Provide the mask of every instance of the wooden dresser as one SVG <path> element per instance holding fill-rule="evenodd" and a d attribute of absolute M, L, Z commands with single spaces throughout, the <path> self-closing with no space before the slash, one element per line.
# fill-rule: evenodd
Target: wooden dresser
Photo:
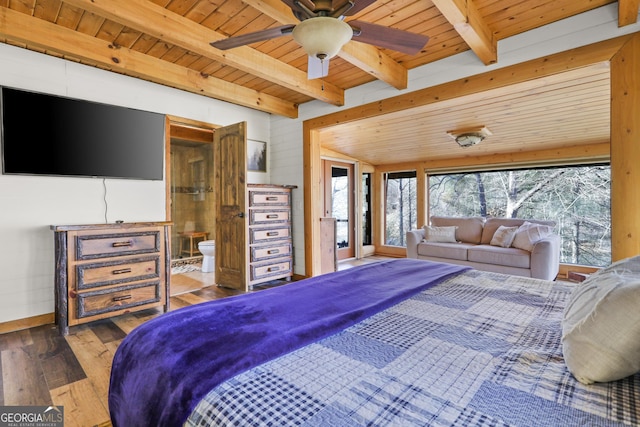
<path fill-rule="evenodd" d="M 249 288 L 257 284 L 277 279 L 290 279 L 293 275 L 292 218 L 291 190 L 294 186 L 247 184 L 248 194 L 248 260 L 249 264 L 248 283 Z"/>
<path fill-rule="evenodd" d="M 70 326 L 140 310 L 161 306 L 168 312 L 170 271 L 169 234 L 169 222 L 150 222 L 146 223 L 124 223 L 114 224 L 50 226 L 55 235 L 56 280 L 56 323 L 61 334 L 66 335 Z"/>

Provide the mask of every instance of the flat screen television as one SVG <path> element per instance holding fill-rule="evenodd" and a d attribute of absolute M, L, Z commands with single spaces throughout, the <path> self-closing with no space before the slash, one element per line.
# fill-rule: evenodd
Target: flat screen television
<path fill-rule="evenodd" d="M 0 100 L 2 159 L 3 174 L 50 175 L 153 180 L 163 180 L 164 165 L 165 116 L 161 114 L 104 104 L 2 87 Z"/>

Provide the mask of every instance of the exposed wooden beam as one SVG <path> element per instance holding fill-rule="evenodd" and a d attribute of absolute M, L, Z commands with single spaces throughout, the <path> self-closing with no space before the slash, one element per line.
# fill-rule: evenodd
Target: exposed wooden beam
<path fill-rule="evenodd" d="M 480 14 L 473 0 L 432 0 L 433 3 L 451 24 L 471 49 L 480 59 L 486 65 L 497 63 L 497 44 L 492 32 Z"/>
<path fill-rule="evenodd" d="M 325 102 L 339 106 L 344 105 L 344 89 L 319 80 L 308 80 L 306 73 L 257 50 L 246 46 L 224 51 L 211 47 L 209 43 L 226 38 L 226 36 L 146 0 L 65 0 L 66 3 L 101 16 L 211 59 L 225 64 L 287 88 Z"/>
<path fill-rule="evenodd" d="M 618 23 L 619 27 L 621 27 L 632 24 L 636 23 L 639 11 L 640 5 L 640 0 L 618 0 Z"/>
<path fill-rule="evenodd" d="M 300 23 L 293 14 L 290 8 L 283 2 L 279 0 L 243 0 L 244 3 L 252 7 L 282 24 L 295 24 Z"/>
<path fill-rule="evenodd" d="M 374 46 L 356 42 L 350 41 L 343 47 L 338 56 L 369 74 L 382 81 L 399 90 L 406 89 L 408 84 L 408 73 L 407 69 L 380 50 Z"/>
<path fill-rule="evenodd" d="M 127 75 L 151 81 L 224 101 L 283 116 L 294 118 L 298 115 L 297 105 L 272 96 L 218 79 L 203 75 L 193 70 L 180 66 L 125 48 L 115 46 L 106 41 L 76 32 L 67 28 L 5 8 L 0 8 L 0 37 L 23 45 L 32 50 L 54 52 L 65 57 Z"/>
<path fill-rule="evenodd" d="M 406 68 L 378 49 L 374 46 L 351 41 L 342 48 L 338 55 L 344 60 L 361 69 L 367 73 L 397 89 L 406 89 L 408 78 L 408 72 Z M 299 22 L 294 16 L 289 7 L 279 0 L 244 0 L 242 1 L 282 24 L 298 24 Z"/>

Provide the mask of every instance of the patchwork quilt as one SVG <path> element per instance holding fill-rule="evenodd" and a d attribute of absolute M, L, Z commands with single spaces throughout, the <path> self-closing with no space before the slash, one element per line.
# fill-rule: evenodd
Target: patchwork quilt
<path fill-rule="evenodd" d="M 469 268 L 457 265 L 408 259 L 399 259 L 374 263 L 310 278 L 274 288 L 194 305 L 164 314 L 135 328 L 120 344 L 113 359 L 109 390 L 109 407 L 113 427 L 172 427 L 183 424 L 198 403 L 210 390 L 238 374 L 339 332 Z"/>
<path fill-rule="evenodd" d="M 637 425 L 640 421 L 640 374 L 612 383 L 584 385 L 574 380 L 564 364 L 561 346 L 561 317 L 573 285 L 471 270 L 450 278 L 331 336 L 241 373 L 213 388 L 192 412 L 185 425 L 194 426 L 555 426 L 610 426 Z"/>

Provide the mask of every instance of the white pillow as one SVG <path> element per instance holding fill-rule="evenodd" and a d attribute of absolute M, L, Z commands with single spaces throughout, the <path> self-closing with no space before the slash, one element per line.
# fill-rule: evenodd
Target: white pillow
<path fill-rule="evenodd" d="M 640 257 L 634 257 L 615 263 L 593 275 L 579 285 L 572 293 L 565 310 L 562 325 L 562 343 L 565 362 L 570 372 L 582 383 L 605 382 L 621 379 L 640 371 Z"/>
<path fill-rule="evenodd" d="M 439 242 L 456 243 L 456 232 L 457 226 L 443 226 L 439 227 L 433 226 L 424 226 L 423 228 L 425 232 L 425 240 L 429 242 Z"/>
<path fill-rule="evenodd" d="M 526 221 L 518 228 L 512 244 L 513 247 L 526 250 L 530 252 L 533 250 L 534 244 L 553 233 L 553 227 L 546 225 L 537 224 Z"/>
<path fill-rule="evenodd" d="M 501 224 L 495 232 L 489 245 L 504 247 L 506 248 L 511 246 L 514 239 L 519 226 L 508 227 Z"/>

